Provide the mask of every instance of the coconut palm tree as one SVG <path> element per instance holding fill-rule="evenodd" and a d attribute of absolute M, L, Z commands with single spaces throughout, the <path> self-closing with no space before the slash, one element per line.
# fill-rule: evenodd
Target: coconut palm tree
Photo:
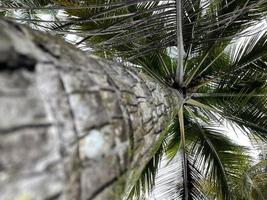
<path fill-rule="evenodd" d="M 126 189 L 125 198 L 141 198 L 146 191 L 152 190 L 158 166 L 163 155 L 172 160 L 178 153 L 181 157 L 180 165 L 183 183 L 178 185 L 174 193 L 184 199 L 243 199 L 264 198 L 257 186 L 253 186 L 254 182 L 244 178 L 253 168 L 246 148 L 235 143 L 228 138 L 222 129 L 226 123 L 252 139 L 255 135 L 266 141 L 267 131 L 266 83 L 267 75 L 266 45 L 267 33 L 261 30 L 256 31 L 252 27 L 258 23 L 263 23 L 266 16 L 267 4 L 265 0 L 243 1 L 237 0 L 199 1 L 183 0 L 179 1 L 167 0 L 106 0 L 100 1 L 90 0 L 78 2 L 74 1 L 57 0 L 37 1 L 22 0 L 15 3 L 11 1 L 1 1 L 1 8 L 6 18 L 27 23 L 34 27 L 51 31 L 64 37 L 70 34 L 78 35 L 77 45 L 91 53 L 121 62 L 128 66 L 140 69 L 165 86 L 176 90 L 183 96 L 182 101 L 175 109 L 175 115 L 170 125 L 166 128 L 162 142 L 157 148 L 147 164 Z M 53 18 L 46 20 L 40 18 L 40 11 L 51 12 Z M 23 13 L 16 17 L 13 11 L 19 11 Z M 245 187 L 247 192 L 243 194 Z"/>

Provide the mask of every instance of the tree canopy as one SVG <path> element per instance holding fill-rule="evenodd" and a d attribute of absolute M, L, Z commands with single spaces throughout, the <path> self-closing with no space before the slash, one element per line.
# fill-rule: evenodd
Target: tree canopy
<path fill-rule="evenodd" d="M 166 130 L 166 137 L 143 171 L 141 176 L 126 194 L 127 198 L 135 198 L 142 195 L 147 190 L 152 190 L 158 166 L 163 155 L 172 160 L 178 153 L 182 158 L 179 164 L 183 179 L 182 184 L 177 185 L 176 192 L 183 199 L 266 199 L 266 189 L 267 178 L 262 166 L 266 166 L 266 162 L 262 161 L 255 165 L 246 147 L 237 144 L 227 136 L 222 128 L 226 123 L 237 129 L 236 134 L 244 134 L 252 140 L 256 137 L 263 141 L 267 140 L 267 90 L 266 86 L 267 74 L 267 32 L 255 25 L 266 26 L 267 0 L 176 0 L 87 0 L 83 1 L 67 0 L 22 0 L 14 2 L 10 0 L 2 0 L 0 4 L 0 16 L 28 24 L 32 27 L 46 31 L 50 31 L 65 38 L 70 35 L 75 35 L 77 46 L 93 54 L 121 62 L 144 71 L 157 80 L 167 86 L 179 91 L 183 96 L 183 105 L 177 105 L 177 115 L 170 123 Z M 262 172 L 262 177 L 256 174 L 257 169 Z M 43 15 L 48 16 L 46 20 Z"/>

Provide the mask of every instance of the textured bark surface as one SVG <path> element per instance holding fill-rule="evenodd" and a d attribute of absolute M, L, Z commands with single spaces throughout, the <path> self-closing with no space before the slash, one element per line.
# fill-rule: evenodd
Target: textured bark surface
<path fill-rule="evenodd" d="M 87 55 L 59 38 L 35 31 L 9 21 L 0 21 L 0 152 L 0 199 L 46 200 L 59 199 L 105 200 L 122 199 L 122 193 L 138 176 L 162 138 L 162 130 L 166 127 L 174 109 L 180 104 L 180 97 L 176 91 L 166 88 L 137 70 Z"/>

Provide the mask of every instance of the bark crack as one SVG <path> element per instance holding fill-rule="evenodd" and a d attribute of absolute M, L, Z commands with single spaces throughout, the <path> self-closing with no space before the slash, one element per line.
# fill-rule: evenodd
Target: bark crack
<path fill-rule="evenodd" d="M 25 124 L 12 127 L 5 129 L 0 129 L 1 134 L 9 134 L 14 132 L 23 130 L 24 129 L 28 129 L 43 128 L 47 128 L 53 126 L 53 124 L 51 123 L 40 123 L 36 124 Z"/>
<path fill-rule="evenodd" d="M 86 200 L 92 200 L 104 190 L 108 187 L 110 186 L 118 180 L 117 176 L 116 178 L 115 176 L 114 178 L 104 184 L 100 187 L 99 186 L 98 190 L 97 190 Z"/>
<path fill-rule="evenodd" d="M 78 182 L 78 190 L 72 189 L 69 190 L 75 191 L 75 195 L 74 193 L 75 199 L 80 200 L 82 195 L 81 194 L 82 190 L 81 189 L 81 171 L 80 173 L 81 165 L 79 149 L 79 141 L 78 132 L 77 128 L 75 124 L 75 119 L 74 115 L 73 110 L 70 103 L 69 97 L 67 94 L 64 82 L 62 78 L 60 73 L 58 71 L 58 74 L 59 80 L 65 95 L 69 109 L 71 119 L 72 119 L 73 130 L 76 136 L 76 145 L 77 143 L 76 151 L 75 153 L 77 157 L 73 159 L 75 159 L 72 164 L 73 164 L 73 169 L 71 169 L 76 171 L 73 174 L 72 172 L 72 176 L 75 176 L 73 181 L 72 179 L 69 181 L 73 182 L 72 181 L 76 182 L 73 184 L 77 184 Z M 70 187 L 72 187 L 72 183 L 70 183 Z"/>
<path fill-rule="evenodd" d="M 95 198 L 103 191 L 107 188 L 111 186 L 119 180 L 119 178 L 118 177 L 114 177 L 114 178 L 104 184 L 98 189 L 88 198 L 85 200 L 93 200 Z M 120 175 L 121 176 L 126 173 L 126 170 L 125 170 L 121 172 Z"/>
<path fill-rule="evenodd" d="M 123 98 L 122 92 L 120 90 L 119 86 L 116 85 L 115 81 L 113 81 L 112 77 L 108 74 L 106 70 L 103 67 L 103 70 L 105 73 L 107 77 L 107 79 L 110 85 L 111 85 L 116 89 L 115 92 L 116 93 L 120 108 L 121 108 L 123 117 L 123 131 L 121 132 L 126 132 L 126 133 L 129 137 L 129 147 L 130 145 L 129 154 L 129 159 L 127 164 L 128 166 L 133 157 L 134 141 L 133 134 L 133 130 L 132 123 L 130 117 L 130 113 L 127 107 L 121 99 Z"/>

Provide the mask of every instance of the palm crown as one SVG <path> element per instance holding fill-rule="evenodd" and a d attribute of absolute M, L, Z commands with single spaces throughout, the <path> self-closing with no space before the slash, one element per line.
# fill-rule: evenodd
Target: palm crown
<path fill-rule="evenodd" d="M 156 171 L 163 153 L 171 160 L 178 154 L 182 157 L 180 165 L 183 179 L 183 183 L 177 186 L 175 191 L 184 199 L 265 199 L 266 195 L 261 188 L 266 186 L 266 175 L 261 177 L 255 177 L 255 168 L 264 166 L 265 162 L 251 168 L 252 163 L 246 148 L 238 145 L 229 139 L 220 128 L 226 123 L 240 130 L 244 134 L 252 139 L 256 137 L 265 140 L 267 135 L 266 78 L 267 80 L 266 32 L 260 30 L 256 32 L 251 27 L 258 23 L 262 23 L 266 16 L 267 4 L 266 0 L 209 0 L 205 1 L 189 0 L 176 1 L 172 0 L 88 0 L 84 1 L 66 0 L 23 0 L 16 2 L 6 0 L 0 2 L 1 15 L 9 18 L 27 23 L 36 28 L 52 31 L 63 36 L 73 34 L 80 37 L 76 44 L 89 48 L 90 52 L 119 61 L 145 71 L 164 85 L 179 90 L 183 95 L 183 104 L 177 108 L 177 114 L 164 132 L 165 136 L 151 160 L 127 193 L 127 197 L 134 197 L 142 195 L 142 191 L 152 188 L 155 181 Z M 40 17 L 42 13 L 51 15 L 50 20 L 44 20 Z M 15 12 L 21 13 L 16 17 Z M 261 181 L 256 183 L 253 179 Z"/>

